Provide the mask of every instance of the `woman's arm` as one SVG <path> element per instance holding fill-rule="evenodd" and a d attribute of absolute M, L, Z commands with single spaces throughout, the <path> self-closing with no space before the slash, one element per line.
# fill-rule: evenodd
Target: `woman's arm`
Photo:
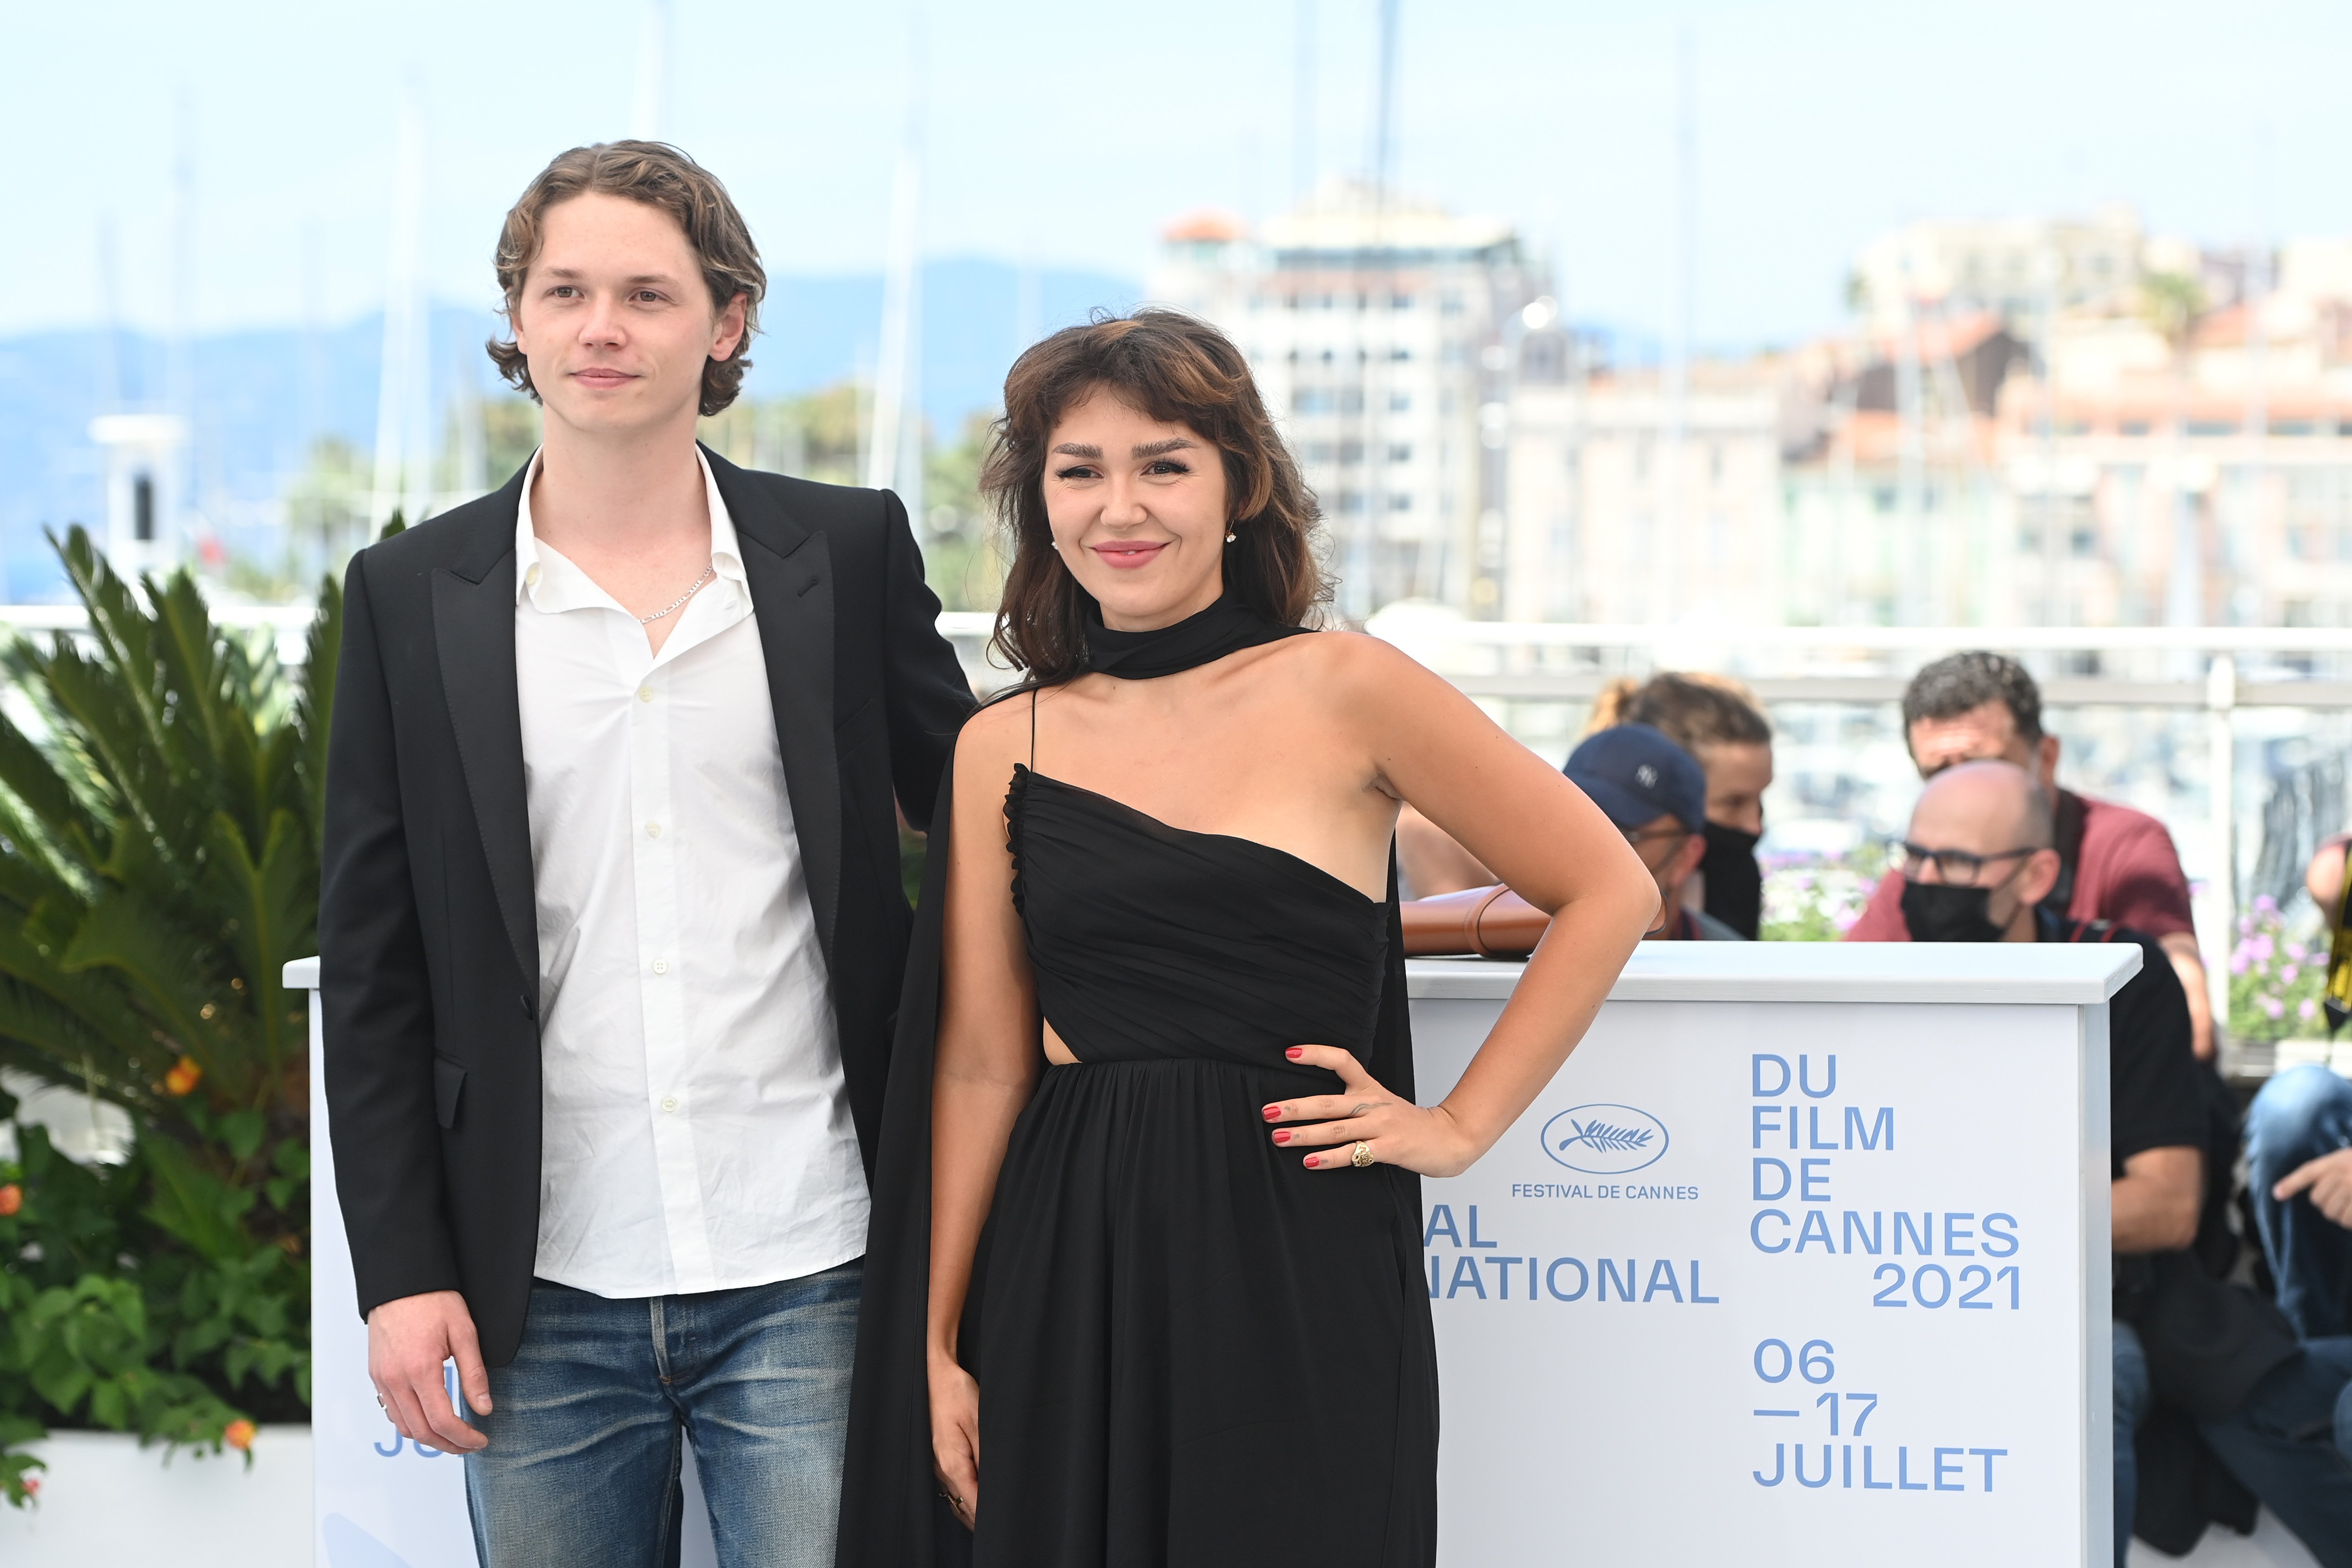
<path fill-rule="evenodd" d="M 1341 1072 L 1347 1092 L 1283 1103 L 1271 1120 L 1288 1122 L 1339 1116 L 1320 1126 L 1283 1129 L 1286 1145 L 1370 1142 L 1372 1158 L 1434 1176 L 1456 1175 L 1481 1156 L 1533 1102 L 1581 1038 L 1660 905 L 1656 884 L 1622 833 L 1563 774 L 1505 733 L 1451 685 L 1402 653 L 1371 639 L 1352 639 L 1336 686 L 1367 740 L 1379 787 L 1413 805 L 1524 897 L 1554 915 L 1508 1004 L 1454 1091 L 1435 1108 L 1417 1109 L 1380 1093 L 1348 1052 L 1323 1046 L 1300 1047 L 1298 1060 Z M 1349 1164 L 1349 1149 L 1307 1155 L 1318 1169 Z M 1369 1096 L 1376 1103 L 1361 1115 L 1349 1113 Z"/>
<path fill-rule="evenodd" d="M 956 1360 L 959 1329 L 980 1236 L 1013 1124 L 1033 1093 L 1042 1065 L 1034 989 L 1018 916 L 1011 899 L 1012 863 L 1002 807 L 1014 757 L 1007 715 L 1027 704 L 1018 698 L 971 720 L 960 740 L 942 936 L 942 987 L 933 1082 L 931 1228 L 926 1346 L 930 1388 L 935 1464 L 956 1511 L 969 1525 L 976 1514 L 978 1490 L 977 1384 Z"/>

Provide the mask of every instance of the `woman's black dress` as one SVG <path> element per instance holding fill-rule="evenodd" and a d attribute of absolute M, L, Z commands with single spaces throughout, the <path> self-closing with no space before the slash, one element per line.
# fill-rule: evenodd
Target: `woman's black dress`
<path fill-rule="evenodd" d="M 1042 1011 L 1080 1063 L 1052 1067 L 1014 1129 L 991 1213 L 976 1374 L 981 1391 L 982 1500 L 974 1559 L 983 1568 L 1210 1568 L 1304 1561 L 1418 1568 L 1433 1561 L 1436 1406 L 1427 1285 L 1421 1272 L 1418 1177 L 1391 1166 L 1313 1171 L 1271 1140 L 1260 1107 L 1273 1100 L 1338 1091 L 1337 1076 L 1288 1062 L 1287 1046 L 1337 1044 L 1375 1066 L 1393 908 L 1288 853 L 1244 839 L 1181 831 L 1105 797 L 1020 768 L 1007 798 L 1020 908 Z"/>
<path fill-rule="evenodd" d="M 1392 1166 L 1308 1171 L 1300 1150 L 1274 1145 L 1259 1112 L 1270 1101 L 1339 1091 L 1338 1076 L 1287 1061 L 1293 1044 L 1344 1046 L 1399 1098 L 1414 1094 L 1396 874 L 1382 903 L 1292 855 L 1247 840 L 1178 830 L 1104 796 L 1018 768 L 1004 803 L 1020 907 L 1041 1010 L 1079 1063 L 1052 1067 L 1013 1130 L 966 1299 L 957 1353 L 981 1387 L 981 1494 L 977 1538 L 956 1522 L 934 1479 L 926 1365 L 933 1082 L 954 770 L 950 761 L 940 788 L 879 1128 L 863 1127 L 874 1202 L 845 1460 L 838 1563 L 856 1568 L 1430 1568 L 1434 1562 L 1437 1392 L 1417 1176 Z M 1089 667 L 1123 679 L 1151 679 L 1297 634 L 1228 599 L 1174 627 L 1141 634 L 1086 628 Z"/>

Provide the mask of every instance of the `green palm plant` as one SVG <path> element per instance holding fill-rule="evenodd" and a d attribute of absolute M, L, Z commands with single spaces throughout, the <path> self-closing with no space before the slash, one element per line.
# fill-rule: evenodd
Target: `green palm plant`
<path fill-rule="evenodd" d="M 217 627 L 190 575 L 126 583 L 78 528 L 56 547 L 89 615 L 89 631 L 0 651 L 12 700 L 0 705 L 0 1065 L 119 1106 L 131 1117 L 135 1145 L 124 1170 L 90 1174 L 53 1158 L 35 1128 L 2 1228 L 38 1242 L 0 1260 L 0 1442 L 9 1422 L 88 1421 L 183 1442 L 236 1440 L 239 1406 L 293 1416 L 308 1404 L 309 1081 L 304 1006 L 280 984 L 283 964 L 315 950 L 325 751 L 341 629 L 340 592 L 325 583 L 300 670 L 282 668 L 272 643 Z M 140 1286 L 131 1301 L 106 1285 L 118 1273 Z"/>

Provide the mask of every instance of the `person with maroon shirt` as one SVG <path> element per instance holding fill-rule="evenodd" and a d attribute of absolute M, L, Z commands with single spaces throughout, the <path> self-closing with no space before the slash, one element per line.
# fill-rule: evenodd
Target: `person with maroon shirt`
<path fill-rule="evenodd" d="M 1922 667 L 1906 688 L 1902 707 L 1909 752 L 1923 779 L 1961 762 L 2000 759 L 2032 772 L 2054 800 L 2060 877 L 2041 904 L 2058 919 L 2105 921 L 2155 936 L 2179 976 L 2189 1007 L 2197 1058 L 2210 1061 L 2214 1052 L 2206 973 L 2194 935 L 2188 884 L 2168 830 L 2156 818 L 2128 807 L 2062 789 L 2054 782 L 2061 742 L 2042 730 L 2039 690 L 2030 674 L 2014 661 L 1993 652 L 1975 651 L 1953 653 Z M 1870 941 L 1909 941 L 1901 907 L 1904 878 L 1889 871 L 1845 939 Z"/>

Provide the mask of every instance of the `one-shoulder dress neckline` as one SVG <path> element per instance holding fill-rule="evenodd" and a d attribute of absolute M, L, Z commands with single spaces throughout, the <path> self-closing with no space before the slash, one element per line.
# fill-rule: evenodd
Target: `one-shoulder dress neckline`
<path fill-rule="evenodd" d="M 1041 772 L 1023 763 L 1015 762 L 1013 789 L 1018 790 L 1023 775 L 1136 820 L 1152 829 L 1183 838 L 1240 846 L 1293 868 L 1341 893 L 1370 909 L 1386 908 L 1387 899 L 1371 897 L 1340 876 L 1289 851 L 1240 835 L 1205 831 L 1180 827 L 1116 798 Z"/>
<path fill-rule="evenodd" d="M 988 1493 L 973 1544 L 975 1568 L 1278 1568 L 1302 1530 L 1336 1559 L 1366 1568 L 1429 1568 L 1433 1560 L 1436 1396 L 1417 1177 L 1397 1166 L 1318 1170 L 1274 1142 L 1262 1113 L 1268 1102 L 1342 1091 L 1339 1075 L 1287 1057 L 1302 1043 L 1348 1050 L 1398 1096 L 1412 1094 L 1394 892 L 1379 901 L 1294 852 L 1239 835 L 1179 828 L 1113 797 L 1016 765 L 1004 800 L 1013 883 L 1040 1018 L 1050 1020 L 1076 1061 L 1045 1072 L 1013 1125 L 991 1201 L 980 1303 L 961 1342 L 978 1383 Z"/>

